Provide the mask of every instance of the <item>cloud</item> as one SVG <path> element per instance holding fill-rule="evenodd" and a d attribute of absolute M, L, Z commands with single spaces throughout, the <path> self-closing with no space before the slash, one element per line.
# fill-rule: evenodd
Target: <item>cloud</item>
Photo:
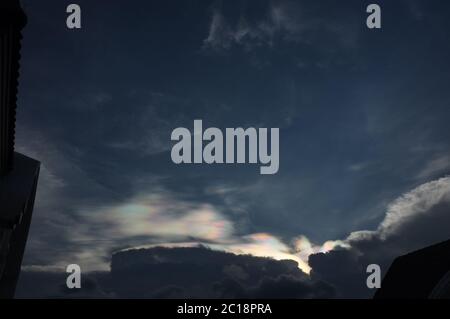
<path fill-rule="evenodd" d="M 61 269 L 26 269 L 22 270 L 16 292 L 15 298 L 39 299 L 40 298 L 103 298 L 103 299 L 115 297 L 114 293 L 104 291 L 102 286 L 109 287 L 103 283 L 105 283 L 105 278 L 108 274 L 99 272 L 95 273 L 83 273 L 81 277 L 81 285 L 82 289 L 67 289 L 66 282 L 67 274 L 63 268 Z M 35 288 L 39 286 L 39 290 Z"/>
<path fill-rule="evenodd" d="M 427 162 L 425 166 L 419 173 L 416 178 L 419 179 L 424 179 L 428 178 L 433 177 L 440 174 L 450 172 L 450 156 L 449 154 L 445 154 L 443 155 L 437 156 L 431 160 Z"/>
<path fill-rule="evenodd" d="M 348 169 L 349 171 L 354 172 L 356 173 L 361 172 L 369 168 L 372 164 L 371 162 L 367 161 L 365 162 L 361 162 L 355 163 L 349 166 Z"/>
<path fill-rule="evenodd" d="M 266 46 L 273 46 L 276 39 L 281 37 L 287 40 L 300 40 L 302 28 L 295 14 L 299 12 L 295 6 L 291 3 L 288 5 L 270 5 L 267 9 L 267 15 L 251 21 L 245 15 L 241 15 L 237 22 L 233 24 L 229 22 L 220 9 L 216 8 L 213 12 L 207 38 L 204 41 L 204 48 L 209 49 L 230 49 L 233 45 L 242 46 L 246 49 L 249 50 L 255 47 Z"/>
<path fill-rule="evenodd" d="M 308 273 L 310 269 L 306 262 L 300 258 L 292 248 L 273 235 L 266 233 L 258 233 L 246 235 L 240 235 L 236 234 L 234 223 L 217 208 L 210 204 L 196 203 L 180 200 L 167 192 L 137 197 L 124 204 L 108 207 L 103 207 L 89 213 L 91 217 L 91 223 L 102 225 L 109 225 L 106 229 L 109 239 L 113 242 L 119 242 L 128 239 L 131 243 L 135 237 L 139 242 L 144 242 L 149 239 L 156 244 L 143 245 L 140 247 L 152 247 L 156 246 L 173 247 L 190 247 L 194 245 L 201 244 L 212 249 L 230 252 L 237 254 L 250 254 L 255 256 L 270 257 L 278 260 L 287 259 L 294 260 L 304 272 Z M 113 247 L 105 247 L 104 255 Z"/>
<path fill-rule="evenodd" d="M 348 21 L 332 21 L 333 17 L 319 19 L 312 16 L 311 11 L 320 10 L 315 7 L 293 1 L 272 1 L 268 3 L 263 2 L 261 11 L 259 5 L 253 4 L 252 10 L 241 10 L 237 18 L 222 6 L 217 6 L 213 9 L 207 37 L 203 40 L 203 49 L 228 50 L 234 47 L 241 47 L 248 51 L 261 47 L 272 47 L 277 43 L 293 43 L 319 47 L 322 40 L 329 39 L 341 46 L 348 47 L 354 47 L 356 43 L 357 33 L 346 25 Z"/>
<path fill-rule="evenodd" d="M 311 274 L 313 278 L 319 278 L 335 286 L 341 297 L 370 297 L 374 292 L 366 288 L 366 266 L 373 263 L 379 264 L 385 273 L 394 258 L 407 253 L 445 240 L 449 239 L 448 225 L 450 225 L 450 177 L 445 177 L 419 186 L 413 190 L 405 194 L 389 205 L 384 219 L 375 231 L 360 231 L 351 233 L 344 241 L 348 246 L 336 248 L 326 253 L 312 254 L 309 258 L 309 264 L 312 269 Z"/>
<path fill-rule="evenodd" d="M 179 248 L 154 247 L 146 249 L 132 249 L 116 253 L 112 257 L 111 272 L 86 273 L 81 291 L 71 294 L 70 290 L 64 288 L 65 276 L 64 272 L 35 271 L 24 271 L 19 284 L 17 298 L 38 297 L 72 297 L 76 298 L 84 296 L 103 298 L 117 297 L 122 298 L 330 298 L 334 296 L 334 291 L 333 287 L 319 280 L 313 280 L 301 271 L 294 261 L 285 260 L 279 261 L 269 258 L 257 257 L 249 255 L 239 255 L 207 249 L 203 247 Z M 46 290 L 30 289 L 33 284 L 46 282 Z"/>
<path fill-rule="evenodd" d="M 184 199 L 177 194 L 159 186 L 148 190 L 144 193 L 120 202 L 113 202 L 109 204 L 80 204 L 74 203 L 69 216 L 60 213 L 60 200 L 52 193 L 46 192 L 49 204 L 45 204 L 47 197 L 41 198 L 35 213 L 39 214 L 38 222 L 33 224 L 33 231 L 51 226 L 53 230 L 50 238 L 40 232 L 31 238 L 32 256 L 26 265 L 36 267 L 49 264 L 59 268 L 71 263 L 77 263 L 88 271 L 108 269 L 110 253 L 130 247 L 152 247 L 156 246 L 173 247 L 192 247 L 201 244 L 212 249 L 239 254 L 250 254 L 263 257 L 270 257 L 278 260 L 285 259 L 294 260 L 302 271 L 307 273 L 310 269 L 305 260 L 299 257 L 294 248 L 272 234 L 266 233 L 240 234 L 237 229 L 238 217 L 231 218 L 223 212 L 224 207 L 201 201 Z M 232 190 L 214 187 L 214 192 L 228 192 Z M 50 251 L 48 247 L 48 240 L 54 240 Z M 41 213 L 42 207 L 48 207 L 49 211 Z M 73 220 L 69 223 L 63 221 L 69 217 Z M 230 201 L 229 205 L 235 207 L 235 201 Z M 51 167 L 57 169 L 58 165 Z"/>
<path fill-rule="evenodd" d="M 213 13 L 210 26 L 209 31 L 208 37 L 204 40 L 204 44 L 206 47 L 217 48 L 222 48 L 226 49 L 230 47 L 233 40 L 235 36 L 233 32 L 230 28 L 224 17 L 219 11 L 215 10 Z"/>
<path fill-rule="evenodd" d="M 421 185 L 412 191 L 405 194 L 395 201 L 389 206 L 385 218 L 378 228 L 377 232 L 383 240 L 397 234 L 409 224 L 414 223 L 423 218 L 437 212 L 432 209 L 441 204 L 446 204 L 450 203 L 450 177 L 443 178 Z M 450 221 L 450 213 L 448 217 Z"/>
<path fill-rule="evenodd" d="M 218 8 L 213 12 L 208 36 L 204 41 L 205 47 L 215 49 L 230 49 L 232 45 L 241 45 L 248 49 L 257 46 L 272 46 L 277 36 L 285 32 L 287 38 L 293 39 L 300 34 L 301 26 L 292 14 L 292 11 L 288 11 L 286 7 L 280 6 L 272 6 L 268 8 L 268 16 L 259 20 L 251 22 L 243 14 L 236 24 L 232 26 Z"/>
<path fill-rule="evenodd" d="M 100 207 L 93 212 L 91 221 L 100 224 L 106 224 L 110 225 L 108 232 L 112 238 L 122 238 L 140 236 L 153 236 L 158 237 L 163 240 L 171 240 L 191 238 L 196 238 L 206 241 L 214 241 L 223 240 L 229 238 L 233 232 L 233 226 L 231 222 L 219 212 L 216 208 L 211 205 L 200 203 L 195 203 L 181 200 L 176 198 L 168 192 L 155 192 L 152 194 L 131 199 L 126 203 L 113 206 Z"/>
<path fill-rule="evenodd" d="M 301 279 L 291 275 L 284 275 L 284 274 L 274 278 L 272 277 L 266 277 L 255 287 L 250 290 L 250 296 L 253 298 L 272 298 L 275 296 L 278 298 L 288 299 L 295 298 L 308 299 L 317 298 L 321 299 L 326 298 L 330 298 L 334 296 L 334 288 L 330 285 L 322 281 L 307 280 Z"/>
<path fill-rule="evenodd" d="M 306 261 L 299 257 L 293 249 L 275 236 L 265 233 L 258 233 L 241 237 L 236 239 L 231 243 L 226 243 L 209 246 L 216 249 L 222 249 L 237 254 L 248 254 L 261 257 L 270 257 L 279 260 L 292 260 L 296 262 L 301 270 L 306 273 L 309 273 L 310 269 Z"/>

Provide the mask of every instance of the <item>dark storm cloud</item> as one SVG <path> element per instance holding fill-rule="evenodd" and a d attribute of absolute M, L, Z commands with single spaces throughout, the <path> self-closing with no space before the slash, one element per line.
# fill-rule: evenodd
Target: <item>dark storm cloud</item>
<path fill-rule="evenodd" d="M 319 278 L 335 286 L 339 297 L 356 298 L 364 298 L 371 297 L 374 292 L 366 287 L 366 267 L 370 264 L 380 264 L 384 276 L 394 258 L 448 239 L 450 235 L 449 231 L 450 219 L 450 178 L 448 177 L 421 185 L 412 191 L 407 193 L 391 204 L 383 221 L 376 231 L 366 231 L 354 232 L 347 238 L 346 243 L 351 247 L 347 248 L 337 248 L 324 254 L 317 254 L 309 256 L 309 263 L 312 268 L 311 274 L 312 278 Z M 427 269 L 416 269 L 418 276 Z"/>
<path fill-rule="evenodd" d="M 16 292 L 15 298 L 30 298 L 34 299 L 47 298 L 100 298 L 104 299 L 109 298 L 115 298 L 114 294 L 103 290 L 104 288 L 100 286 L 108 281 L 108 273 L 104 272 L 90 273 L 86 273 L 82 275 L 81 280 L 82 289 L 78 290 L 67 289 L 66 282 L 67 275 L 63 270 L 59 270 L 28 269 L 21 272 L 19 285 Z M 35 288 L 39 286 L 39 290 Z"/>
<path fill-rule="evenodd" d="M 334 289 L 329 285 L 319 280 L 312 280 L 298 268 L 296 263 L 292 261 L 277 261 L 272 259 L 245 255 L 238 255 L 201 248 L 167 248 L 158 247 L 149 249 L 130 250 L 117 253 L 112 256 L 111 272 L 93 273 L 87 274 L 82 283 L 82 289 L 78 292 L 73 292 L 65 287 L 65 274 L 60 272 L 30 271 L 24 271 L 21 277 L 20 284 L 17 294 L 17 298 L 38 297 L 55 297 L 78 298 L 84 296 L 102 298 L 118 297 L 123 298 L 330 298 L 334 296 Z M 48 290 L 29 289 L 35 284 L 45 284 Z"/>

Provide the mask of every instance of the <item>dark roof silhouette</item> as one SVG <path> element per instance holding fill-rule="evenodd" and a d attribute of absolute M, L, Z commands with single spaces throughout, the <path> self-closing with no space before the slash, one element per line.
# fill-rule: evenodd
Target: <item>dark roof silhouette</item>
<path fill-rule="evenodd" d="M 13 298 L 16 285 L 20 272 L 23 255 L 27 239 L 33 209 L 39 171 L 39 162 L 20 154 L 14 152 L 15 127 L 18 89 L 21 31 L 26 22 L 26 17 L 21 8 L 18 0 L 1 0 L 0 5 L 0 298 Z"/>
<path fill-rule="evenodd" d="M 5 174 L 13 168 L 15 124 L 16 112 L 17 92 L 19 72 L 19 68 L 21 32 L 26 23 L 26 17 L 21 8 L 18 0 L 2 0 L 0 3 L 0 72 L 1 77 L 0 82 L 0 176 Z"/>
<path fill-rule="evenodd" d="M 395 259 L 383 280 L 381 287 L 376 293 L 374 298 L 379 299 L 397 299 L 395 298 L 410 299 L 445 298 L 450 298 L 450 240 L 438 244 L 413 252 Z"/>

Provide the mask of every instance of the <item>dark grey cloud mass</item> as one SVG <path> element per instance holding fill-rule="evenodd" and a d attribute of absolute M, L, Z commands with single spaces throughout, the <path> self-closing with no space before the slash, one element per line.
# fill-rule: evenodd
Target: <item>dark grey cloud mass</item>
<path fill-rule="evenodd" d="M 157 248 L 130 250 L 112 255 L 111 272 L 90 273 L 83 277 L 81 290 L 71 291 L 65 287 L 65 277 L 63 273 L 43 271 L 24 271 L 21 276 L 21 288 L 15 297 L 22 298 L 40 298 L 51 297 L 80 298 L 84 297 L 105 298 L 330 298 L 334 296 L 334 291 L 333 287 L 319 280 L 313 280 L 300 270 L 295 262 L 290 260 L 278 261 L 268 258 L 256 257 L 249 255 L 238 255 L 201 248 Z M 49 290 L 39 291 L 31 288 L 36 285 L 44 285 Z"/>

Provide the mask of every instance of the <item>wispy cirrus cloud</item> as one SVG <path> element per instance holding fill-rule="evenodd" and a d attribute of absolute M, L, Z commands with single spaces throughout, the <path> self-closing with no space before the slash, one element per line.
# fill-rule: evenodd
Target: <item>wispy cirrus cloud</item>
<path fill-rule="evenodd" d="M 310 46 L 320 46 L 321 39 L 330 37 L 342 47 L 355 47 L 357 39 L 357 30 L 350 28 L 342 21 L 338 24 L 332 20 L 313 18 L 309 11 L 315 10 L 305 4 L 292 1 L 273 1 L 265 5 L 260 15 L 243 11 L 236 17 L 225 14 L 222 6 L 217 6 L 213 9 L 207 37 L 204 39 L 203 48 L 215 50 L 227 50 L 233 47 L 241 47 L 248 51 L 260 47 L 272 47 L 277 43 L 295 43 Z"/>
<path fill-rule="evenodd" d="M 450 154 L 442 154 L 444 155 L 439 155 L 435 157 L 426 163 L 422 170 L 417 174 L 416 178 L 419 179 L 424 179 L 432 177 L 434 177 L 437 175 L 450 172 Z"/>

